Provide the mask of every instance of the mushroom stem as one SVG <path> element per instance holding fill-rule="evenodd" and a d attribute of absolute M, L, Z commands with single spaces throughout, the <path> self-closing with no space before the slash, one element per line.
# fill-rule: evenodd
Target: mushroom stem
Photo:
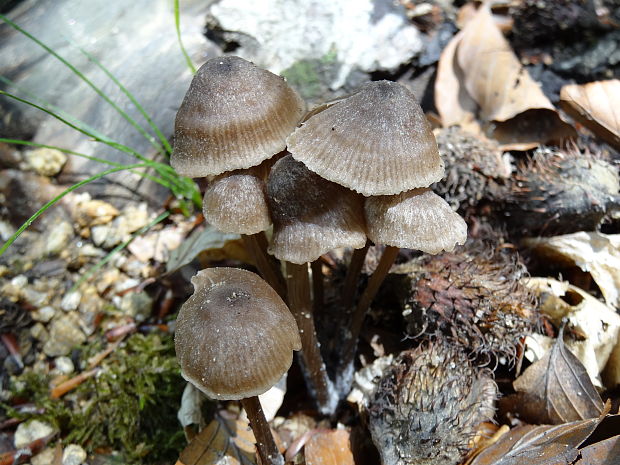
<path fill-rule="evenodd" d="M 316 315 L 323 310 L 324 304 L 324 284 L 321 257 L 311 263 L 312 276 L 313 296 L 312 300 L 313 304 L 313 310 Z"/>
<path fill-rule="evenodd" d="M 262 409 L 258 396 L 255 396 L 243 399 L 242 398 L 241 403 L 246 412 L 248 418 L 256 440 L 256 445 L 260 459 L 260 464 L 271 465 L 284 465 L 284 459 L 277 447 L 269 426 Z"/>
<path fill-rule="evenodd" d="M 281 271 L 271 256 L 267 252 L 268 242 L 264 231 L 258 233 L 249 235 L 243 234 L 241 236 L 245 246 L 256 266 L 259 272 L 265 280 L 278 294 L 285 302 L 287 297 L 285 281 Z"/>
<path fill-rule="evenodd" d="M 354 250 L 347 271 L 343 285 L 342 294 L 342 305 L 345 312 L 349 311 L 353 304 L 357 288 L 357 284 L 366 255 L 370 245 L 370 241 L 367 241 L 364 247 Z"/>
<path fill-rule="evenodd" d="M 307 263 L 299 265 L 286 261 L 286 267 L 289 307 L 296 320 L 299 330 L 302 348 L 301 353 L 303 370 L 311 392 L 315 394 L 319 410 L 324 414 L 331 414 L 335 407 L 331 393 L 332 389 L 320 351 L 320 346 L 316 334 L 312 307 Z"/>
<path fill-rule="evenodd" d="M 380 287 L 388 273 L 398 254 L 400 249 L 398 247 L 386 246 L 381 258 L 375 270 L 370 278 L 366 288 L 362 294 L 353 314 L 349 338 L 345 339 L 342 361 L 342 366 L 345 370 L 351 364 L 354 358 L 361 329 L 367 312 Z"/>

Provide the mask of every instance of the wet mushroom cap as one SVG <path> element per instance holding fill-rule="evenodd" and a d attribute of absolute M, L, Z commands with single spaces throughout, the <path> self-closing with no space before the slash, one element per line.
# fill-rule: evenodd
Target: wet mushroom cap
<path fill-rule="evenodd" d="M 453 250 L 456 244 L 464 244 L 467 238 L 467 226 L 464 220 L 455 212 L 451 209 L 447 202 L 429 189 L 416 189 L 396 195 L 371 197 L 366 198 L 364 207 L 367 225 L 368 237 L 374 242 L 396 247 L 413 249 L 432 254 Z"/>
<path fill-rule="evenodd" d="M 203 213 L 206 221 L 222 232 L 242 234 L 256 234 L 269 228 L 271 221 L 266 196 L 266 185 L 254 168 L 246 170 L 237 170 L 225 173 L 215 178 L 206 189 L 203 202 Z"/>
<path fill-rule="evenodd" d="M 287 140 L 288 149 L 296 160 L 301 161 L 311 170 L 323 177 L 367 196 L 396 194 L 413 188 L 426 187 L 442 178 L 444 169 L 431 128 L 414 95 L 402 85 L 387 81 L 379 81 L 366 84 L 355 94 L 312 116 L 291 134 Z"/>
<path fill-rule="evenodd" d="M 362 248 L 366 242 L 362 196 L 335 183 L 326 180 L 309 170 L 300 162 L 287 155 L 278 161 L 273 167 L 267 181 L 267 194 L 275 230 L 268 251 L 279 259 L 298 264 L 312 262 L 328 251 L 341 247 Z"/>
<path fill-rule="evenodd" d="M 275 291 L 256 274 L 236 268 L 209 268 L 201 271 L 191 279 L 195 289 L 194 293 L 182 306 L 177 319 L 175 334 L 175 348 L 184 378 L 213 399 L 237 400 L 262 394 L 272 387 L 290 367 L 294 350 L 300 350 L 301 345 L 295 320 L 285 304 Z"/>
<path fill-rule="evenodd" d="M 191 177 L 202 177 L 257 165 L 285 148 L 285 139 L 294 129 L 304 114 L 305 104 L 299 95 L 280 77 L 238 57 L 217 57 L 206 62 L 197 72 L 178 112 L 175 123 L 175 147 L 170 163 L 179 174 Z"/>

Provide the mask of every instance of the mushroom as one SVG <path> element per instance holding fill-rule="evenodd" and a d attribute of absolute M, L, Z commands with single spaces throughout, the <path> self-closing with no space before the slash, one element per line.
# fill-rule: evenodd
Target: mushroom
<path fill-rule="evenodd" d="M 309 118 L 287 138 L 287 148 L 294 158 L 302 162 L 310 169 L 324 178 L 367 196 L 395 194 L 418 187 L 426 187 L 442 178 L 444 169 L 431 128 L 413 94 L 402 85 L 387 81 L 377 81 L 364 84 L 357 93 L 332 105 Z"/>
<path fill-rule="evenodd" d="M 282 78 L 239 57 L 229 56 L 214 58 L 206 62 L 196 73 L 176 117 L 175 126 L 175 147 L 170 161 L 175 170 L 184 176 L 203 177 L 237 169 L 243 169 L 255 166 L 283 150 L 286 145 L 285 139 L 294 129 L 304 114 L 305 104 L 301 98 Z"/>
<path fill-rule="evenodd" d="M 282 78 L 239 57 L 229 56 L 214 58 L 206 62 L 196 73 L 176 117 L 175 126 L 175 146 L 170 162 L 178 173 L 192 177 L 204 177 L 256 166 L 283 150 L 286 145 L 285 139 L 294 129 L 304 114 L 305 104 L 301 98 Z M 255 232 L 244 232 L 241 218 L 238 233 L 244 234 L 243 239 L 259 270 L 272 286 L 283 293 L 283 279 L 279 270 L 271 263 L 263 246 L 267 243 L 263 232 L 269 225 L 268 216 L 263 216 L 260 227 L 251 228 Z M 223 180 L 225 176 L 215 180 L 215 186 L 206 195 L 204 210 L 213 219 L 216 190 L 232 190 L 221 187 L 222 183 L 231 186 Z M 257 179 L 250 179 L 244 184 L 246 188 L 253 188 L 256 196 L 252 201 L 256 204 L 262 202 L 261 210 L 266 213 L 266 206 L 257 185 Z M 231 206 L 247 211 L 238 200 Z M 231 216 L 235 216 L 236 210 L 232 210 Z"/>
<path fill-rule="evenodd" d="M 271 165 L 271 160 L 266 160 L 261 165 L 243 170 L 236 170 L 219 175 L 214 178 L 205 191 L 203 203 L 203 213 L 205 220 L 222 232 L 240 234 L 247 251 L 254 260 L 257 268 L 266 281 L 275 289 L 282 298 L 286 300 L 286 286 L 280 269 L 274 258 L 267 253 L 267 241 L 264 231 L 270 227 L 271 221 L 266 195 L 266 188 L 264 180 Z"/>
<path fill-rule="evenodd" d="M 295 320 L 278 294 L 264 281 L 254 273 L 234 268 L 212 268 L 203 270 L 193 277 L 194 293 L 181 307 L 177 320 L 175 335 L 175 348 L 183 377 L 209 397 L 220 400 L 240 400 L 245 409 L 257 441 L 257 448 L 263 464 L 284 465 L 284 460 L 277 448 L 262 410 L 257 396 L 265 392 L 275 384 L 290 367 L 293 351 L 300 350 L 301 345 Z"/>
<path fill-rule="evenodd" d="M 387 245 L 382 256 L 355 308 L 348 340 L 345 340 L 342 367 L 345 372 L 353 359 L 357 342 L 365 316 L 382 283 L 398 254 L 400 248 L 416 249 L 429 254 L 437 254 L 443 251 L 451 252 L 457 244 L 464 244 L 467 238 L 467 224 L 457 213 L 452 210 L 446 201 L 427 188 L 419 188 L 395 195 L 370 197 L 366 198 L 364 208 L 369 239 L 377 244 L 381 243 Z"/>
<path fill-rule="evenodd" d="M 328 251 L 340 247 L 364 247 L 366 240 L 363 211 L 363 197 L 337 184 L 327 181 L 309 170 L 300 162 L 287 155 L 275 163 L 268 178 L 267 185 L 268 199 L 272 214 L 274 230 L 269 252 L 286 262 L 288 294 L 288 301 L 301 333 L 303 364 L 311 385 L 311 391 L 315 392 L 319 409 L 324 413 L 331 413 L 339 399 L 333 395 L 331 383 L 326 372 L 316 335 L 309 287 L 308 262 L 312 262 Z M 315 281 L 322 277 L 313 275 Z"/>

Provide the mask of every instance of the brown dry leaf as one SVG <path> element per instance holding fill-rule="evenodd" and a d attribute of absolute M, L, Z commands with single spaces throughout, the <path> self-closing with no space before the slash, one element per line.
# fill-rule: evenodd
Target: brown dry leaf
<path fill-rule="evenodd" d="M 560 98 L 560 105 L 565 111 L 604 140 L 615 147 L 620 149 L 620 79 L 593 82 L 583 85 L 566 85 L 561 89 Z"/>
<path fill-rule="evenodd" d="M 620 435 L 615 436 L 591 445 L 581 450 L 581 458 L 574 465 L 616 465 L 620 459 Z"/>
<path fill-rule="evenodd" d="M 542 143 L 562 140 L 576 135 L 573 128 L 561 120 L 552 104 L 545 96 L 537 83 L 533 81 L 512 50 L 496 24 L 487 5 L 482 5 L 460 33 L 451 44 L 456 50 L 445 50 L 439 65 L 436 89 L 436 105 L 442 115 L 442 121 L 452 124 L 472 110 L 468 100 L 462 97 L 467 94 L 478 104 L 480 118 L 494 125 L 489 128 L 492 136 L 503 144 L 502 148 L 523 150 L 532 148 Z M 454 109 L 461 105 L 461 115 Z M 451 60 L 450 53 L 454 55 Z"/>
<path fill-rule="evenodd" d="M 443 127 L 448 127 L 453 125 L 468 126 L 476 122 L 475 115 L 477 108 L 476 103 L 461 83 L 464 80 L 463 73 L 455 59 L 456 50 L 462 36 L 461 32 L 455 35 L 444 49 L 440 57 L 437 70 L 437 76 L 435 82 L 435 105 L 440 116 L 441 122 Z M 474 130 L 468 132 L 480 132 Z"/>
<path fill-rule="evenodd" d="M 319 431 L 309 440 L 305 446 L 305 457 L 306 465 L 355 465 L 352 453 L 350 447 L 349 432 L 345 430 L 332 430 L 330 431 Z"/>
<path fill-rule="evenodd" d="M 176 465 L 255 465 L 255 438 L 247 422 L 240 420 L 229 420 L 217 415 L 214 420 L 193 439 L 180 455 Z"/>
<path fill-rule="evenodd" d="M 564 346 L 562 329 L 553 347 L 545 356 L 526 369 L 524 373 L 512 383 L 516 391 L 524 394 L 524 402 L 528 404 L 528 412 L 535 411 L 539 414 L 534 420 L 539 423 L 549 423 L 556 424 L 598 417 L 603 409 L 603 403 L 586 370 L 577 357 Z"/>
<path fill-rule="evenodd" d="M 553 426 L 536 426 L 530 425 L 517 427 L 505 434 L 493 445 L 482 452 L 471 465 L 555 465 L 572 463 L 579 455 L 577 447 L 587 439 L 602 420 L 602 415 L 601 417 Z"/>

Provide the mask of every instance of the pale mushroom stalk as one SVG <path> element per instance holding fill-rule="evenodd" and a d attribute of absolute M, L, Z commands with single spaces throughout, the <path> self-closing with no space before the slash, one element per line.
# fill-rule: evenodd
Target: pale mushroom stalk
<path fill-rule="evenodd" d="M 311 263 L 312 279 L 312 294 L 313 310 L 315 315 L 322 311 L 324 306 L 324 280 L 322 268 L 322 263 L 320 258 Z"/>
<path fill-rule="evenodd" d="M 381 258 L 358 302 L 353 313 L 350 330 L 344 342 L 343 354 L 341 359 L 342 367 L 347 368 L 354 358 L 358 340 L 365 317 L 381 285 L 385 279 L 401 248 L 390 246 L 386 246 Z"/>
<path fill-rule="evenodd" d="M 267 252 L 268 242 L 264 231 L 254 234 L 241 234 L 244 245 L 254 262 L 260 274 L 278 294 L 283 300 L 287 301 L 287 294 L 285 281 L 281 271 L 277 264 Z"/>
<path fill-rule="evenodd" d="M 314 322 L 307 263 L 297 264 L 286 262 L 286 268 L 289 306 L 299 329 L 302 350 L 300 355 L 303 363 L 304 371 L 315 395 L 320 412 L 326 414 L 332 413 L 334 408 L 331 382 L 328 377 L 320 351 L 320 345 L 317 338 Z"/>
<path fill-rule="evenodd" d="M 367 241 L 364 247 L 354 250 L 346 274 L 342 290 L 342 306 L 345 312 L 349 312 L 353 304 L 356 293 L 358 280 L 370 245 L 370 241 Z"/>
<path fill-rule="evenodd" d="M 246 413 L 256 440 L 256 444 L 261 463 L 268 465 L 284 465 L 285 461 L 279 450 L 271 433 L 270 428 L 263 412 L 258 396 L 254 396 L 248 398 L 242 399 L 241 403 Z"/>

